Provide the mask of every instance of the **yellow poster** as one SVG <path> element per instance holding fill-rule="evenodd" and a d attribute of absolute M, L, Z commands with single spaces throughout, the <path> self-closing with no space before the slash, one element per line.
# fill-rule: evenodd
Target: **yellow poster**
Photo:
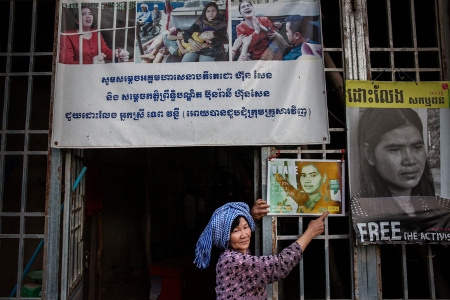
<path fill-rule="evenodd" d="M 273 159 L 268 162 L 268 174 L 267 195 L 270 206 L 270 214 L 290 214 L 319 215 L 326 211 L 334 215 L 344 215 L 344 201 L 345 197 L 344 190 L 345 185 L 344 178 L 344 165 L 343 161 L 339 160 L 283 159 Z"/>
<path fill-rule="evenodd" d="M 364 107 L 387 108 L 449 108 L 449 82 L 445 81 L 427 82 L 404 82 L 372 81 L 368 81 L 346 80 L 346 103 L 347 107 Z"/>

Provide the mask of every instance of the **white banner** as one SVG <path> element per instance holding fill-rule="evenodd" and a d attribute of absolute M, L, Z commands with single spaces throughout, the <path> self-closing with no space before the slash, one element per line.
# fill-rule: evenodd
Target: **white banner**
<path fill-rule="evenodd" d="M 127 49 L 131 58 L 125 63 L 110 63 L 96 64 L 74 64 L 62 63 L 60 47 L 56 73 L 52 146 L 73 148 L 108 147 L 137 147 L 223 145 L 295 145 L 309 143 L 327 143 L 329 138 L 323 60 L 321 55 L 302 55 L 297 60 L 281 61 L 249 60 L 245 61 L 227 61 L 170 63 L 140 63 L 140 54 L 135 48 Z M 319 2 L 299 1 L 301 7 L 314 5 L 319 13 Z M 114 49 L 117 41 L 113 38 L 109 48 Z M 183 13 L 179 12 L 171 18 L 176 21 Z M 105 8 L 97 10 L 99 15 Z M 67 38 L 62 34 L 59 39 Z M 84 2 L 75 6 L 84 6 Z M 231 39 L 230 27 L 228 33 Z"/>

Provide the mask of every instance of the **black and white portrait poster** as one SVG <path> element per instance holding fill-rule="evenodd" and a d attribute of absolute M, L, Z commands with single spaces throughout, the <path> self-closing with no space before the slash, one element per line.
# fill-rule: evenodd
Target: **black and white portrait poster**
<path fill-rule="evenodd" d="M 358 244 L 389 243 L 450 243 L 450 185 L 449 174 L 450 156 L 448 151 L 450 135 L 449 82 L 387 82 L 365 81 L 346 81 L 346 93 L 349 151 L 349 180 L 352 218 Z"/>

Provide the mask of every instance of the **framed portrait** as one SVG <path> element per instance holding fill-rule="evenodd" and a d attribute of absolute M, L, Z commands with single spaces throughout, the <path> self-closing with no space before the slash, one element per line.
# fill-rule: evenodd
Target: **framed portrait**
<path fill-rule="evenodd" d="M 345 189 L 345 179 L 344 164 L 342 160 L 315 160 L 293 159 L 274 159 L 269 161 L 268 166 L 268 174 L 267 195 L 270 206 L 270 215 L 287 215 L 291 214 L 298 215 L 319 215 L 326 211 L 333 215 L 344 215 Z"/>

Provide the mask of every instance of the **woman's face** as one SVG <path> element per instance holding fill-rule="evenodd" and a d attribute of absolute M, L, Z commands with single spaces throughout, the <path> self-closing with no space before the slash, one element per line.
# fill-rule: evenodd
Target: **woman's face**
<path fill-rule="evenodd" d="M 84 27 L 90 28 L 92 26 L 94 19 L 93 15 L 90 9 L 85 7 L 86 8 L 82 8 L 81 13 L 82 18 L 82 22 L 81 26 Z M 77 19 L 77 23 L 78 25 L 78 21 Z"/>
<path fill-rule="evenodd" d="M 251 231 L 251 229 L 248 224 L 244 217 L 240 217 L 239 221 L 239 225 L 233 229 L 230 235 L 230 238 L 229 247 L 237 251 L 245 254 L 250 245 Z"/>
<path fill-rule="evenodd" d="M 375 149 L 373 155 L 368 155 L 368 163 L 375 167 L 381 177 L 388 183 L 388 187 L 394 196 L 403 196 L 410 195 L 412 190 L 418 183 L 423 173 L 426 164 L 427 156 L 423 139 L 421 134 L 415 126 L 411 125 L 407 125 L 388 132 L 384 134 Z"/>
<path fill-rule="evenodd" d="M 303 167 L 301 171 L 300 182 L 302 187 L 305 192 L 309 194 L 314 193 L 319 189 L 322 183 L 322 176 L 314 165 L 308 165 Z"/>
<path fill-rule="evenodd" d="M 217 9 L 213 6 L 209 6 L 206 10 L 205 14 L 207 19 L 210 21 L 211 21 L 216 17 L 217 13 Z"/>
<path fill-rule="evenodd" d="M 240 10 L 241 16 L 245 18 L 246 17 L 253 17 L 254 15 L 254 9 L 251 3 L 245 1 L 240 3 Z"/>

